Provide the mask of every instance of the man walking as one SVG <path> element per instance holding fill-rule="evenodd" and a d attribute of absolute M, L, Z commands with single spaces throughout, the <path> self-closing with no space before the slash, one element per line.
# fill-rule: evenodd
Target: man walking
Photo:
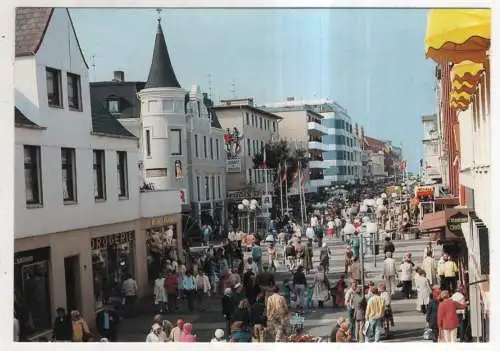
<path fill-rule="evenodd" d="M 357 284 L 354 280 L 352 283 L 351 281 L 351 286 L 347 290 L 345 296 L 345 303 L 347 310 L 348 319 L 350 331 L 352 336 L 356 335 L 355 334 L 355 309 L 354 300 L 357 288 Z"/>
<path fill-rule="evenodd" d="M 396 264 L 394 259 L 392 257 L 392 252 L 387 251 L 389 252 L 386 252 L 386 259 L 384 260 L 383 273 L 383 279 L 385 280 L 385 284 L 387 289 L 387 292 L 391 295 L 394 293 L 395 287 Z"/>
<path fill-rule="evenodd" d="M 382 325 L 382 321 L 385 314 L 385 304 L 384 300 L 380 297 L 378 289 L 374 286 L 371 291 L 372 293 L 372 297 L 368 299 L 367 306 L 365 314 L 365 319 L 367 324 L 366 331 L 366 342 L 369 342 L 373 339 L 374 342 L 379 342 L 381 333 Z"/>

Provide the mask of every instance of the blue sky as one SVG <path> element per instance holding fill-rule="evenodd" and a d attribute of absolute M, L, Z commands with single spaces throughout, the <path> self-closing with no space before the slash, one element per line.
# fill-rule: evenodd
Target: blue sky
<path fill-rule="evenodd" d="M 232 84 L 234 79 L 236 95 L 240 97 L 254 97 L 257 104 L 286 100 L 289 95 L 299 99 L 328 98 L 337 102 L 347 109 L 353 120 L 364 126 L 366 135 L 382 139 L 391 139 L 395 145 L 402 144 L 411 171 L 416 171 L 420 157 L 421 115 L 435 112 L 435 97 L 433 81 L 434 66 L 432 61 L 425 59 L 423 46 L 426 26 L 426 10 L 402 9 L 371 9 L 265 10 L 253 9 L 217 10 L 165 9 L 162 13 L 162 22 L 172 63 L 179 81 L 185 89 L 196 83 L 208 92 L 208 75 L 211 75 L 213 97 L 217 100 L 233 97 Z M 156 29 L 157 13 L 152 9 L 72 9 L 71 13 L 80 43 L 90 65 L 90 56 L 95 56 L 95 68 L 91 72 L 91 80 L 111 80 L 113 70 L 123 70 L 127 80 L 147 80 Z"/>

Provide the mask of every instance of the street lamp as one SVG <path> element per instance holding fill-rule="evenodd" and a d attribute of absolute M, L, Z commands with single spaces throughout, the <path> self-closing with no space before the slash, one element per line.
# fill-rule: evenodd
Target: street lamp
<path fill-rule="evenodd" d="M 242 212 L 246 212 L 247 216 L 247 234 L 250 234 L 251 229 L 250 222 L 250 217 L 251 213 L 257 210 L 258 206 L 258 201 L 254 199 L 250 201 L 246 199 L 245 199 L 239 204 L 238 205 L 238 210 Z M 241 218 L 240 219 L 240 227 L 242 227 Z M 254 230 L 256 226 L 256 224 L 255 223 L 254 226 Z"/>

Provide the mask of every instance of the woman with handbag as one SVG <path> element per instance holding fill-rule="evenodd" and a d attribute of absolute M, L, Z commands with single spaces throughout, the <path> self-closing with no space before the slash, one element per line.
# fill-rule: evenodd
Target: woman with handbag
<path fill-rule="evenodd" d="M 71 312 L 72 326 L 73 335 L 72 340 L 74 342 L 85 342 L 89 340 L 90 336 L 90 331 L 86 322 L 80 314 L 80 312 L 76 310 L 75 310 Z"/>
<path fill-rule="evenodd" d="M 318 265 L 317 272 L 314 277 L 313 290 L 313 301 L 317 301 L 319 308 L 324 308 L 324 302 L 329 300 L 329 283 L 325 272 L 322 265 Z"/>

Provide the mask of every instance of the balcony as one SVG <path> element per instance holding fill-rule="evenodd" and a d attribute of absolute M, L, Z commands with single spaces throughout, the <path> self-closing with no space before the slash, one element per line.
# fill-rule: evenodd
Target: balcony
<path fill-rule="evenodd" d="M 323 161 L 309 161 L 308 166 L 311 169 L 324 169 L 329 168 L 329 166 L 327 162 Z"/>
<path fill-rule="evenodd" d="M 315 135 L 321 136 L 324 135 L 328 135 L 328 129 L 321 125 L 321 124 L 314 122 L 308 122 L 308 130 L 310 134 Z"/>
<path fill-rule="evenodd" d="M 328 151 L 329 149 L 327 145 L 321 142 L 313 141 L 309 141 L 308 144 L 308 149 L 311 150 L 315 150 L 323 152 Z"/>
<path fill-rule="evenodd" d="M 140 192 L 140 215 L 144 218 L 149 218 L 161 216 L 168 214 L 175 214 L 181 212 L 181 201 L 179 189 L 170 189 L 168 190 L 146 190 Z"/>

